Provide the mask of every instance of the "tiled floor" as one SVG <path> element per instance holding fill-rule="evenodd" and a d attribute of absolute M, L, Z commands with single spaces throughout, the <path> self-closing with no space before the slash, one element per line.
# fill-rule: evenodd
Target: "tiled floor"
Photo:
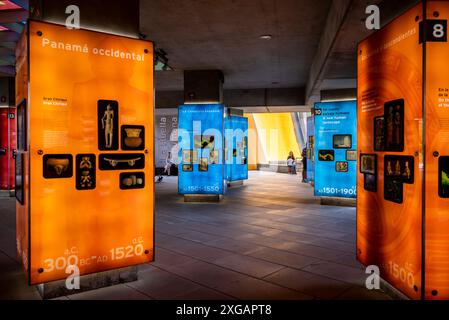
<path fill-rule="evenodd" d="M 390 299 L 381 291 L 371 291 L 364 288 L 366 276 L 362 267 L 355 259 L 355 208 L 323 206 L 313 196 L 313 189 L 308 185 L 300 183 L 299 176 L 261 172 L 250 172 L 250 179 L 241 187 L 230 189 L 222 202 L 218 204 L 203 204 L 185 203 L 177 193 L 177 181 L 175 177 L 164 178 L 163 182 L 156 185 L 156 262 L 139 267 L 139 281 L 72 295 L 68 299 Z M 0 198 L 0 261 L 2 273 L 0 277 L 0 299 L 23 299 L 40 298 L 34 288 L 27 287 L 18 265 L 14 260 L 14 200 Z"/>

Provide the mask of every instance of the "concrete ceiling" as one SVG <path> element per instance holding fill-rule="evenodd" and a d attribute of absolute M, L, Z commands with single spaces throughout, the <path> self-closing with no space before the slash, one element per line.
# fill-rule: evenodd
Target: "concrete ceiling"
<path fill-rule="evenodd" d="M 303 100 L 287 101 L 277 98 L 278 106 L 310 105 L 319 100 L 321 91 L 351 88 L 356 88 L 356 50 L 358 42 L 374 31 L 366 30 L 365 23 L 366 15 L 365 10 L 368 5 L 377 4 L 380 8 L 382 26 L 420 0 L 215 0 L 184 1 L 180 0 L 141 0 L 140 21 L 141 32 L 167 52 L 170 65 L 175 71 L 156 72 L 155 77 L 156 90 L 165 94 L 156 96 L 165 98 L 157 101 L 157 105 L 176 105 L 182 102 L 180 93 L 183 89 L 183 70 L 204 69 L 221 69 L 225 75 L 225 89 L 250 89 L 253 99 L 252 103 L 244 103 L 240 106 L 260 106 L 259 101 L 264 96 L 258 93 L 260 89 L 269 90 L 280 88 L 290 88 L 302 93 Z M 264 34 L 269 34 L 273 36 L 272 40 L 262 40 L 258 37 Z"/>
<path fill-rule="evenodd" d="M 28 1 L 22 0 L 6 0 L 4 1 L 0 1 L 0 29 L 3 31 L 0 31 L 0 77 L 15 76 L 15 46 L 20 34 L 24 27 L 23 21 L 25 21 L 28 17 Z"/>
<path fill-rule="evenodd" d="M 379 6 L 381 27 L 385 25 L 408 9 L 420 2 L 420 0 L 336 0 L 333 4 L 330 10 L 325 30 L 321 39 L 318 52 L 314 59 L 309 77 L 305 94 L 306 98 L 306 104 L 311 105 L 315 102 L 320 100 L 320 91 L 352 88 L 356 88 L 357 68 L 357 46 L 360 41 L 376 31 L 366 29 L 365 24 L 365 20 L 367 16 L 365 12 L 367 6 L 374 4 Z"/>
<path fill-rule="evenodd" d="M 170 65 L 175 71 L 156 72 L 156 90 L 183 90 L 183 69 L 220 69 L 225 73 L 225 89 L 236 89 L 304 87 L 307 81 L 311 64 L 315 55 L 325 24 L 331 1 L 327 0 L 216 0 L 212 1 L 206 0 L 187 1 L 183 0 L 141 0 L 140 9 L 141 32 L 167 52 Z M 260 35 L 272 35 L 272 40 L 261 40 Z"/>
<path fill-rule="evenodd" d="M 321 90 L 352 88 L 356 87 L 356 44 L 372 32 L 366 29 L 364 24 L 366 5 L 378 4 L 381 10 L 381 24 L 384 25 L 420 0 L 225 0 L 140 0 L 140 32 L 155 42 L 157 47 L 167 52 L 169 64 L 175 71 L 155 72 L 157 107 L 175 107 L 183 102 L 183 71 L 198 69 L 221 69 L 225 76 L 225 101 L 229 106 L 282 107 L 311 105 L 319 99 Z M 0 32 L 0 76 L 14 76 L 14 48 L 23 26 L 21 22 L 28 17 L 28 0 L 9 0 L 23 8 L 0 10 L 0 26 L 5 26 L 8 30 Z M 111 25 L 121 25 L 123 19 L 115 16 Z M 272 40 L 261 40 L 260 35 L 272 35 Z M 117 10 L 124 16 L 129 16 L 126 10 Z M 92 19 L 98 22 L 96 15 L 102 12 L 96 12 Z"/>

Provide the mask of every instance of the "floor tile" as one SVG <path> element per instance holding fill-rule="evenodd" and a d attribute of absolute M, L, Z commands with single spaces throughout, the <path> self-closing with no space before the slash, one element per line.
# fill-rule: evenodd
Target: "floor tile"
<path fill-rule="evenodd" d="M 68 296 L 69 300 L 150 300 L 151 298 L 139 292 L 134 289 L 129 287 L 125 284 L 120 284 L 112 286 L 98 289 L 84 292 Z"/>
<path fill-rule="evenodd" d="M 214 264 L 245 274 L 258 278 L 262 278 L 283 268 L 283 266 L 278 264 L 274 264 L 263 260 L 252 257 L 237 254 L 224 257 L 213 261 Z"/>
<path fill-rule="evenodd" d="M 344 282 L 335 280 L 305 272 L 288 268 L 285 268 L 265 278 L 265 280 L 299 291 L 318 299 L 333 299 L 350 288 L 350 285 Z"/>

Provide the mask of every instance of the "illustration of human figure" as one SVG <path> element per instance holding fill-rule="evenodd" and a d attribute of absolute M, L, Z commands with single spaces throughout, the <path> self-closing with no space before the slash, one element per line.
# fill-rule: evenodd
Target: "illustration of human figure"
<path fill-rule="evenodd" d="M 400 176 L 401 174 L 401 168 L 399 160 L 397 162 L 396 160 L 395 169 L 395 175 Z"/>
<path fill-rule="evenodd" d="M 112 148 L 113 136 L 113 127 L 114 111 L 110 105 L 108 104 L 105 112 L 102 118 L 102 129 L 104 129 L 105 133 L 105 147 L 108 148 Z"/>
<path fill-rule="evenodd" d="M 398 111 L 396 111 L 394 115 L 394 136 L 393 140 L 394 144 L 399 145 L 401 142 L 401 120 L 401 113 Z"/>
<path fill-rule="evenodd" d="M 82 172 L 81 181 L 81 187 L 84 188 L 88 187 L 92 187 L 92 178 L 89 171 L 84 171 Z"/>
<path fill-rule="evenodd" d="M 411 175 L 411 171 L 409 167 L 409 162 L 407 161 L 406 160 L 405 165 L 404 174 L 402 174 L 408 178 L 406 179 L 409 179 Z"/>
<path fill-rule="evenodd" d="M 394 130 L 394 120 L 393 109 L 391 106 L 388 111 L 387 126 L 386 131 L 387 129 L 387 144 L 388 144 L 392 143 Z"/>
<path fill-rule="evenodd" d="M 388 161 L 387 164 L 387 175 L 389 176 L 393 175 L 393 173 L 391 165 L 391 161 Z"/>

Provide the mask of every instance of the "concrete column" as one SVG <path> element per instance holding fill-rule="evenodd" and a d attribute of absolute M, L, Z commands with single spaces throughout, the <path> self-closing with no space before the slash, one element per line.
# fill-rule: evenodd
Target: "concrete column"
<path fill-rule="evenodd" d="M 184 72 L 184 103 L 223 103 L 223 92 L 224 76 L 221 70 L 189 70 Z"/>

